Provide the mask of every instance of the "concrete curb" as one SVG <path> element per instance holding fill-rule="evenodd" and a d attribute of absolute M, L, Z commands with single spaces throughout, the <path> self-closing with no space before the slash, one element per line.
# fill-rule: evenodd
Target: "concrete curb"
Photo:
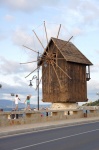
<path fill-rule="evenodd" d="M 70 122 L 62 123 L 57 124 L 53 123 L 49 125 L 44 125 L 40 127 L 41 126 L 36 127 L 26 128 L 21 129 L 13 130 L 2 132 L 0 134 L 0 138 L 4 137 L 5 136 L 12 136 L 16 134 L 26 134 L 28 132 L 38 131 L 42 130 L 46 129 L 44 130 L 55 128 L 62 127 L 66 126 L 64 127 L 67 127 L 71 125 L 78 125 L 84 123 L 88 123 L 95 122 L 99 121 L 99 119 L 97 118 L 91 119 L 90 117 L 90 120 L 81 120 L 73 122 L 72 123 L 70 119 Z"/>

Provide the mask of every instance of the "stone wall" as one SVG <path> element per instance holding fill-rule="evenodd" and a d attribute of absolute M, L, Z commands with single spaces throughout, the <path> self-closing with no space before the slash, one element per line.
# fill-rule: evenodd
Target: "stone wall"
<path fill-rule="evenodd" d="M 86 109 L 85 111 L 84 110 L 74 109 L 70 109 L 66 110 L 66 109 L 64 110 L 47 110 L 47 112 L 45 111 L 21 111 L 5 112 L 0 112 L 0 126 L 12 126 L 16 125 L 29 124 L 43 122 L 48 122 L 58 120 L 64 120 L 77 118 L 90 117 L 94 117 L 99 116 L 99 111 L 98 109 Z M 87 114 L 86 111 L 86 110 L 87 110 Z"/>

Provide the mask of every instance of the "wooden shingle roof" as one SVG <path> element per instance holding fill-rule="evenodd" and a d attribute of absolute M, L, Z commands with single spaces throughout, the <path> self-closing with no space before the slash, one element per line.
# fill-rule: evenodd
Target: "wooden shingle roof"
<path fill-rule="evenodd" d="M 49 41 L 49 45 L 52 40 L 61 53 L 66 60 L 67 61 L 72 62 L 79 63 L 87 65 L 92 65 L 92 63 L 81 53 L 75 45 L 70 42 L 66 43 L 68 42 L 60 39 L 55 38 L 51 38 L 50 43 Z M 64 44 L 67 43 L 66 45 Z"/>

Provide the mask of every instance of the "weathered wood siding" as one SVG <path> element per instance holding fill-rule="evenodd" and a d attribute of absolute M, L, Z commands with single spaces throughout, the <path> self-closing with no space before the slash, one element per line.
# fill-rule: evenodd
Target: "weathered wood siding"
<path fill-rule="evenodd" d="M 58 102 L 83 102 L 87 101 L 87 94 L 86 77 L 86 65 L 81 64 L 72 62 L 66 62 L 66 60 L 64 59 L 57 59 L 59 58 L 63 58 L 63 56 L 59 51 L 55 45 L 53 48 L 53 44 L 50 44 L 49 51 L 55 53 L 56 53 L 57 58 L 56 63 L 58 65 L 52 64 L 54 65 L 48 65 L 45 67 L 43 63 L 42 66 L 42 75 L 43 73 L 42 80 L 42 85 L 43 97 L 42 101 L 45 102 L 53 102 L 51 103 Z M 61 69 L 65 71 L 72 79 L 69 78 Z M 56 74 L 54 70 L 55 69 L 57 73 L 57 76 Z M 58 81 L 58 77 L 59 77 L 60 82 Z"/>
<path fill-rule="evenodd" d="M 87 100 L 87 91 L 86 76 L 86 66 L 81 64 L 73 63 L 68 63 L 68 69 L 69 73 L 72 78 L 72 80 L 68 82 L 69 99 L 69 102 L 86 102 Z"/>

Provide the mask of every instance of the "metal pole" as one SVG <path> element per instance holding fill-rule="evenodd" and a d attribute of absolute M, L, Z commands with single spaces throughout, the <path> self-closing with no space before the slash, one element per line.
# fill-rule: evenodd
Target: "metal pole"
<path fill-rule="evenodd" d="M 38 77 L 37 76 L 38 83 L 37 81 L 38 89 L 37 93 L 38 97 L 37 95 L 38 99 L 38 111 L 39 109 L 39 68 L 37 69 Z M 37 60 L 38 60 L 37 62 L 39 62 L 39 52 L 38 50 L 38 56 Z M 37 65 L 38 67 L 38 64 Z"/>

